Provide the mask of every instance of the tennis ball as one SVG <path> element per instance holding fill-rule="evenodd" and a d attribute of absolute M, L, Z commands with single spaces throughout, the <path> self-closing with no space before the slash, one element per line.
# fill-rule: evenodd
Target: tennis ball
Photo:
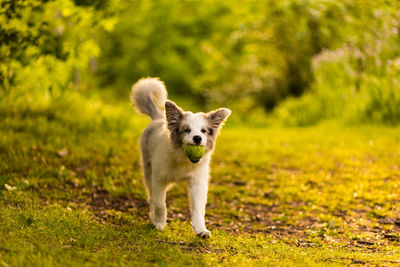
<path fill-rule="evenodd" d="M 185 155 L 194 163 L 196 163 L 201 159 L 205 152 L 205 150 L 204 146 L 201 146 L 188 144 L 188 145 L 185 146 Z"/>

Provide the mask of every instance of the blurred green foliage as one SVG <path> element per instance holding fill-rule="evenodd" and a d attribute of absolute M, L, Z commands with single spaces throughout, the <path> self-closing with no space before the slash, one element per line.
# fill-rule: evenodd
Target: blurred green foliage
<path fill-rule="evenodd" d="M 340 119 L 350 123 L 361 122 L 395 124 L 400 123 L 400 35 L 399 31 L 400 21 L 399 3 L 395 2 L 365 1 L 360 1 L 354 17 L 348 15 L 342 30 L 347 33 L 345 41 L 337 49 L 325 50 L 311 58 L 314 80 L 310 85 L 310 90 L 298 99 L 292 98 L 285 101 L 276 111 L 278 118 L 288 125 L 310 125 L 326 119 Z"/>
<path fill-rule="evenodd" d="M 275 109 L 274 115 L 286 125 L 310 125 L 326 119 L 341 119 L 346 121 L 379 122 L 394 124 L 400 121 L 400 97 L 398 81 L 400 44 L 399 39 L 400 5 L 397 1 L 369 0 L 339 0 L 229 1 L 190 1 L 168 0 L 145 1 L 109 0 L 84 1 L 60 0 L 48 1 L 26 0 L 3 0 L 0 5 L 0 101 L 20 100 L 31 105 L 40 105 L 73 91 L 98 93 L 96 88 L 111 88 L 116 95 L 126 98 L 131 84 L 143 76 L 157 76 L 166 82 L 172 98 L 192 98 L 204 109 L 227 104 L 244 119 L 252 114 Z"/>
<path fill-rule="evenodd" d="M 311 57 L 323 49 L 337 45 L 341 39 L 340 27 L 337 23 L 346 13 L 341 4 L 334 1 L 312 2 L 302 1 L 266 1 L 262 2 L 252 1 L 162 1 L 141 1 L 126 5 L 121 14 L 119 22 L 113 31 L 102 36 L 101 47 L 104 52 L 101 57 L 100 72 L 103 84 L 114 84 L 118 81 L 120 90 L 125 93 L 128 85 L 142 76 L 160 76 L 169 86 L 169 90 L 176 94 L 196 95 L 203 104 L 219 104 L 236 102 L 243 110 L 260 106 L 271 109 L 281 100 L 289 95 L 300 96 L 312 82 Z"/>
<path fill-rule="evenodd" d="M 50 96 L 59 96 L 63 91 L 74 87 L 78 88 L 82 85 L 81 80 L 90 68 L 91 60 L 100 55 L 100 48 L 96 39 L 101 29 L 108 29 L 113 22 L 108 20 L 108 12 L 97 8 L 101 6 L 94 0 L 90 6 L 80 6 L 69 0 L 44 1 L 30 0 L 5 0 L 0 5 L 0 84 L 2 93 L 11 94 L 15 96 L 20 95 L 27 99 L 38 94 Z"/>

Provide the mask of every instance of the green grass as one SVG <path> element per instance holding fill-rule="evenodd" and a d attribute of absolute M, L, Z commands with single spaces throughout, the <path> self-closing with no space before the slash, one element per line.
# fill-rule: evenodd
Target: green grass
<path fill-rule="evenodd" d="M 135 114 L 127 103 L 114 102 L 107 105 L 96 99 L 83 100 L 77 96 L 65 100 L 27 108 L 18 108 L 2 101 L 0 109 L 0 266 L 22 266 L 99 265 L 104 266 L 145 265 L 243 265 L 338 265 L 361 264 L 394 265 L 400 261 L 400 187 L 400 141 L 399 128 L 384 128 L 376 126 L 345 127 L 335 124 L 328 124 L 306 128 L 285 128 L 273 127 L 252 129 L 227 124 L 219 138 L 213 161 L 206 221 L 213 235 L 209 240 L 201 240 L 193 234 L 190 224 L 189 207 L 185 185 L 175 186 L 168 194 L 168 225 L 165 231 L 157 231 L 149 223 L 145 192 L 141 179 L 138 149 L 138 136 L 149 120 Z"/>

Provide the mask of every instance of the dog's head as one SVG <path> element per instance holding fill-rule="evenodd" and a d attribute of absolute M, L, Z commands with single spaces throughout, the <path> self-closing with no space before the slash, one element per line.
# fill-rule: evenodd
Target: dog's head
<path fill-rule="evenodd" d="M 212 150 L 213 150 L 217 135 L 221 126 L 231 113 L 230 109 L 222 108 L 206 113 L 199 113 L 185 112 L 173 102 L 168 100 L 165 104 L 166 118 L 168 131 L 169 129 L 172 144 L 176 147 L 184 146 L 190 144 L 205 146 L 206 152 Z"/>

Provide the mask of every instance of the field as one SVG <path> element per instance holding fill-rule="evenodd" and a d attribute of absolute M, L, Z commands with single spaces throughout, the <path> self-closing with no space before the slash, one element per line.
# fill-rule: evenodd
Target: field
<path fill-rule="evenodd" d="M 5 266 L 95 266 L 156 265 L 162 266 L 221 265 L 345 265 L 353 264 L 394 265 L 400 264 L 400 182 L 400 128 L 375 126 L 348 126 L 327 122 L 317 126 L 298 128 L 283 128 L 272 124 L 264 127 L 247 127 L 236 122 L 234 113 L 221 132 L 213 159 L 206 221 L 212 233 L 211 239 L 203 240 L 193 234 L 190 223 L 189 206 L 185 185 L 177 185 L 168 194 L 168 224 L 165 231 L 158 231 L 150 225 L 148 215 L 149 211 L 141 176 L 138 149 L 138 136 L 149 120 L 134 113 L 128 103 L 105 104 L 94 101 L 82 104 L 73 100 L 24 109 L 3 105 L 0 112 L 0 265 Z"/>
<path fill-rule="evenodd" d="M 168 0 L 146 1 L 124 0 L 2 0 L 0 6 L 0 266 L 251 266 L 400 265 L 400 1 L 376 0 L 190 1 Z M 128 99 L 129 88 L 142 77 L 159 77 L 166 85 L 169 97 L 186 110 L 203 111 L 225 106 L 233 111 L 219 137 L 213 159 L 205 222 L 212 233 L 210 240 L 196 237 L 192 231 L 186 184 L 178 184 L 167 193 L 168 225 L 164 231 L 157 231 L 149 222 L 149 208 L 140 170 L 139 136 L 150 120 L 134 112 Z"/>

